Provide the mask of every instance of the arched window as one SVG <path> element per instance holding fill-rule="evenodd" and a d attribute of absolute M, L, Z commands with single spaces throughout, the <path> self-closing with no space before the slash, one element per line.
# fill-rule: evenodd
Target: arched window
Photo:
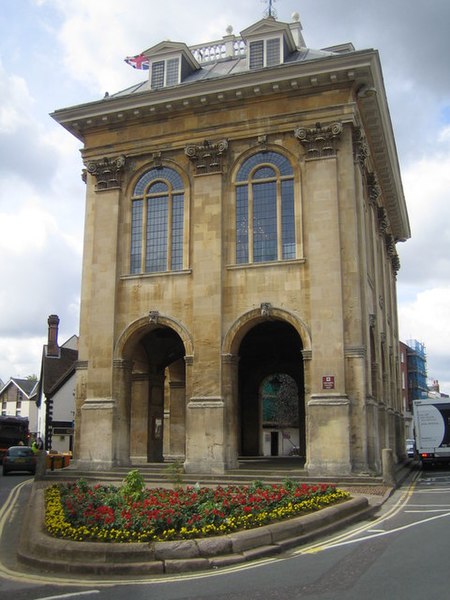
<path fill-rule="evenodd" d="M 292 166 L 287 158 L 276 152 L 259 152 L 246 160 L 239 169 L 236 179 L 236 263 L 254 263 L 292 259 L 296 258 L 294 195 L 294 183 Z"/>
<path fill-rule="evenodd" d="M 184 192 L 182 179 L 176 171 L 167 167 L 161 168 L 152 168 L 141 176 L 134 189 L 132 199 L 131 249 L 130 268 L 131 273 L 146 273 L 181 270 L 183 266 L 184 220 Z"/>

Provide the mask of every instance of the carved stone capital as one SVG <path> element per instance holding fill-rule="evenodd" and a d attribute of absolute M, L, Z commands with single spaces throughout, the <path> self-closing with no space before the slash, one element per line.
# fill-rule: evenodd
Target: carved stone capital
<path fill-rule="evenodd" d="M 303 349 L 301 352 L 303 360 L 305 361 L 309 361 L 312 360 L 312 350 L 307 349 Z"/>
<path fill-rule="evenodd" d="M 380 234 L 382 235 L 386 234 L 386 232 L 389 226 L 389 220 L 387 214 L 386 208 L 378 206 L 377 211 L 378 223 Z"/>
<path fill-rule="evenodd" d="M 394 237 L 390 234 L 386 234 L 385 236 L 385 240 L 386 250 L 389 257 L 390 258 L 391 258 L 396 255 L 396 251 Z"/>
<path fill-rule="evenodd" d="M 114 359 L 113 362 L 113 367 L 116 369 L 121 369 L 131 371 L 133 365 L 133 361 L 125 359 Z"/>
<path fill-rule="evenodd" d="M 369 148 L 365 137 L 364 137 L 360 128 L 353 128 L 353 144 L 354 160 L 360 165 L 361 169 L 365 168 L 366 161 L 369 155 Z"/>
<path fill-rule="evenodd" d="M 95 161 L 89 161 L 86 166 L 87 172 L 96 177 L 96 190 L 99 191 L 111 189 L 120 187 L 123 169 L 126 160 L 124 155 L 114 158 L 103 157 L 105 158 Z"/>
<path fill-rule="evenodd" d="M 234 366 L 238 365 L 239 361 L 239 356 L 235 354 L 225 353 L 227 354 L 222 354 L 222 363 L 225 365 L 230 365 Z"/>
<path fill-rule="evenodd" d="M 368 173 L 367 178 L 367 185 L 369 200 L 372 205 L 376 205 L 378 197 L 381 195 L 381 189 L 378 183 L 377 176 L 373 173 Z"/>
<path fill-rule="evenodd" d="M 185 147 L 185 153 L 195 166 L 197 175 L 207 174 L 221 172 L 222 170 L 223 157 L 228 148 L 228 141 L 224 139 L 216 143 L 212 143 L 207 140 L 205 140 L 203 144 L 190 144 Z"/>
<path fill-rule="evenodd" d="M 337 144 L 343 130 L 343 125 L 339 122 L 335 122 L 330 125 L 323 126 L 318 122 L 314 128 L 298 127 L 294 132 L 295 136 L 304 147 L 307 153 L 307 158 L 322 158 L 336 155 Z"/>
<path fill-rule="evenodd" d="M 396 253 L 391 257 L 391 261 L 392 267 L 395 273 L 397 274 L 400 269 L 400 261 L 399 257 L 397 253 Z"/>

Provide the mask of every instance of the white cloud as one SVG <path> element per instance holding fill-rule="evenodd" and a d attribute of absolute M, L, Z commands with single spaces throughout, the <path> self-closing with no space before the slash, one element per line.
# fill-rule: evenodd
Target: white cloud
<path fill-rule="evenodd" d="M 39 377 L 39 372 L 43 345 L 46 341 L 46 335 L 44 338 L 36 337 L 27 338 L 26 340 L 15 337 L 0 338 L 0 372 L 3 383 L 7 383 L 10 377 L 26 377 L 34 374 Z"/>
<path fill-rule="evenodd" d="M 438 287 L 421 292 L 411 301 L 403 303 L 399 308 L 400 336 L 403 341 L 415 339 L 425 344 L 427 354 L 428 374 L 431 379 L 439 379 L 442 391 L 450 394 L 450 372 L 448 339 L 450 339 L 450 283 L 441 287 Z"/>
<path fill-rule="evenodd" d="M 11 75 L 6 72 L 0 59 L 0 88 L 2 91 L 2 97 L 0 105 L 0 134 L 10 134 L 15 132 L 19 126 L 26 122 L 26 115 L 29 113 L 34 101 L 30 93 L 25 79 L 16 75 Z"/>

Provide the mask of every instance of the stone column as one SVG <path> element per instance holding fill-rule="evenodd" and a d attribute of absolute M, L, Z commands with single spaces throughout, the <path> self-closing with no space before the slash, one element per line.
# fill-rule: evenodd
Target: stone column
<path fill-rule="evenodd" d="M 170 381 L 169 386 L 170 409 L 169 411 L 170 417 L 168 420 L 168 425 L 170 429 L 170 435 L 166 459 L 171 460 L 180 460 L 184 461 L 185 457 L 185 439 L 186 433 L 185 429 L 186 409 L 186 404 L 185 385 L 184 381 Z"/>
<path fill-rule="evenodd" d="M 115 404 L 114 441 L 114 461 L 116 465 L 128 466 L 131 464 L 130 459 L 130 437 L 131 415 L 131 378 L 132 362 L 127 360 L 117 359 L 113 361 L 113 389 Z"/>
<path fill-rule="evenodd" d="M 225 404 L 225 461 L 227 469 L 238 468 L 238 434 L 239 430 L 238 415 L 238 362 L 238 356 L 230 354 L 224 354 L 222 359 L 223 396 Z"/>
<path fill-rule="evenodd" d="M 149 380 L 149 396 L 148 429 L 148 458 L 149 462 L 162 462 L 163 458 L 163 435 L 164 413 L 164 374 L 158 373 L 152 373 Z"/>
<path fill-rule="evenodd" d="M 341 122 L 323 126 L 318 122 L 314 128 L 297 128 L 295 135 L 305 148 L 304 188 L 305 204 L 305 250 L 310 284 L 312 355 L 310 374 L 311 395 L 308 404 L 307 448 L 308 452 L 306 467 L 309 474 L 347 475 L 351 470 L 350 441 L 350 407 L 345 385 L 343 285 L 341 256 L 340 213 L 336 149 L 343 130 Z"/>
<path fill-rule="evenodd" d="M 132 463 L 144 463 L 148 462 L 148 452 L 147 447 L 149 412 L 149 378 L 147 373 L 136 373 L 132 375 L 131 390 L 130 433 L 130 455 Z"/>

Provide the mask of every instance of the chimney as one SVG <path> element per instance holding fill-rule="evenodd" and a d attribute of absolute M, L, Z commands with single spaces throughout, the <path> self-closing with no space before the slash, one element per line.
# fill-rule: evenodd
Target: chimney
<path fill-rule="evenodd" d="M 433 380 L 433 386 L 432 384 L 431 389 L 432 391 L 440 393 L 440 388 L 439 381 L 437 380 Z"/>
<path fill-rule="evenodd" d="M 50 315 L 48 319 L 48 337 L 47 352 L 47 356 L 52 357 L 59 357 L 60 353 L 58 343 L 58 335 L 59 317 L 56 315 Z"/>

